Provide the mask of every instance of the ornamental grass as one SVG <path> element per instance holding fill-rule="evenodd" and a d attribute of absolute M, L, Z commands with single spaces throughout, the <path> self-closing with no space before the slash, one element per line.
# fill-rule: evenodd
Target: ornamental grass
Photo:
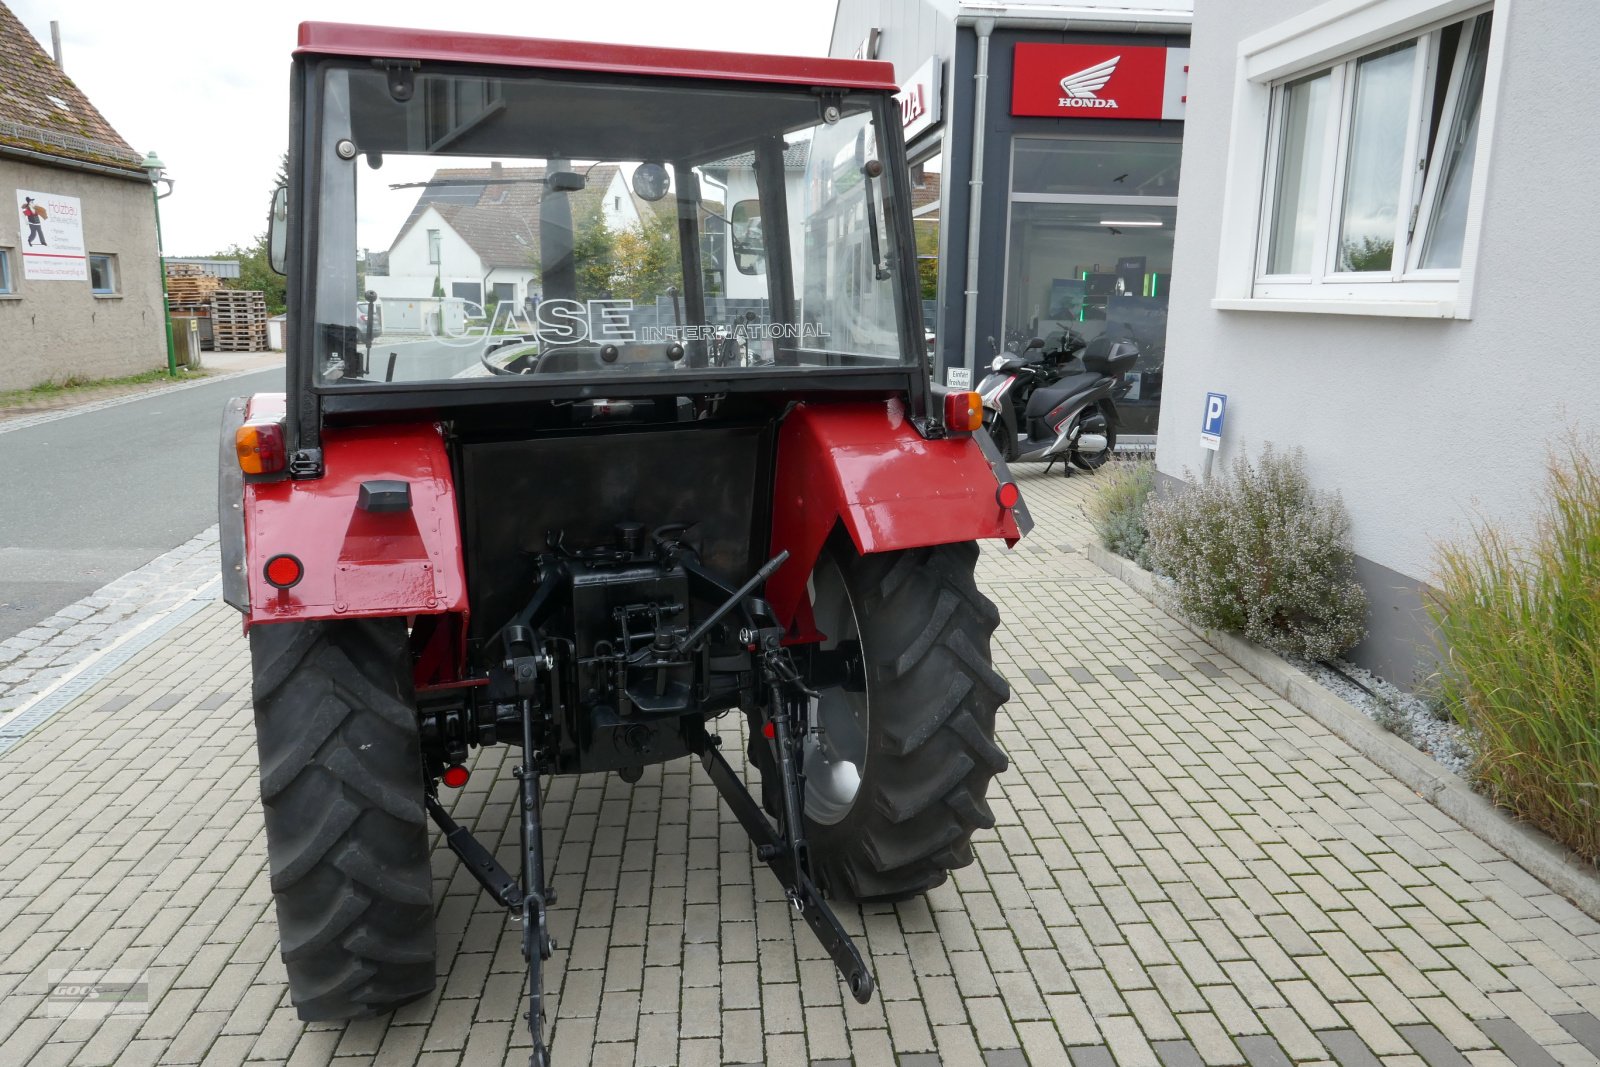
<path fill-rule="evenodd" d="M 1571 848 L 1591 863 L 1600 863 L 1600 464 L 1593 449 L 1574 439 L 1550 461 L 1541 512 L 1531 537 L 1521 543 L 1490 525 L 1479 525 L 1465 541 L 1439 549 L 1440 585 L 1430 605 L 1441 653 L 1440 693 L 1459 722 L 1476 735 L 1478 755 L 1473 772 L 1490 798 Z"/>

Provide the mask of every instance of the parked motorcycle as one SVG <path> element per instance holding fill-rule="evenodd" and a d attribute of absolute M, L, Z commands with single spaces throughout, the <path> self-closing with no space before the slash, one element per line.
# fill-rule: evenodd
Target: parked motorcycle
<path fill-rule="evenodd" d="M 985 406 L 985 424 L 999 451 L 1008 461 L 1061 460 L 1069 477 L 1074 466 L 1091 471 L 1103 465 L 1115 451 L 1118 418 L 1113 392 L 1123 376 L 1137 364 L 1141 352 L 1135 341 L 1102 336 L 1086 343 L 1071 329 L 1052 334 L 1049 340 L 1035 338 L 1020 352 L 996 352 L 989 375 L 977 387 Z"/>

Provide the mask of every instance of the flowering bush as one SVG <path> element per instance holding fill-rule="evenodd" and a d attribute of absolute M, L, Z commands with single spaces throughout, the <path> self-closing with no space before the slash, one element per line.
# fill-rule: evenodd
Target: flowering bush
<path fill-rule="evenodd" d="M 1147 504 L 1144 511 L 1150 561 L 1155 570 L 1172 578 L 1177 609 L 1203 627 L 1234 631 L 1282 654 L 1316 660 L 1331 658 L 1359 642 L 1365 634 L 1366 597 L 1354 578 L 1348 514 L 1338 496 L 1313 491 L 1306 476 L 1302 452 L 1277 453 L 1268 445 L 1254 465 L 1242 454 L 1223 475 Z"/>
<path fill-rule="evenodd" d="M 1096 491 L 1084 508 L 1104 548 L 1148 568 L 1144 508 L 1153 488 L 1154 466 L 1148 462 L 1125 462 L 1117 461 L 1098 471 Z"/>

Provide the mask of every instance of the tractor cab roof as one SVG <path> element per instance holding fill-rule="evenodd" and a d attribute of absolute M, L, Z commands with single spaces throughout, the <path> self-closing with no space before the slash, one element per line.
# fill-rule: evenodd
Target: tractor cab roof
<path fill-rule="evenodd" d="M 320 55 L 481 64 L 637 76 L 708 79 L 791 86 L 898 92 L 891 63 L 829 58 L 759 55 L 727 51 L 709 51 L 515 37 L 456 32 L 318 22 L 300 23 L 297 55 Z"/>

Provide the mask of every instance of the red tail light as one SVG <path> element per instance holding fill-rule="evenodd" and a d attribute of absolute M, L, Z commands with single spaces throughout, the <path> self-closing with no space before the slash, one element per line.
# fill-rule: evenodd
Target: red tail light
<path fill-rule="evenodd" d="M 451 788 L 460 788 L 466 784 L 470 777 L 470 772 L 466 767 L 459 765 L 452 765 L 444 770 L 442 776 L 442 783 Z"/>
<path fill-rule="evenodd" d="M 276 588 L 287 589 L 297 584 L 304 576 L 303 564 L 296 557 L 286 554 L 280 554 L 269 559 L 264 568 L 264 575 L 267 582 Z"/>
<path fill-rule="evenodd" d="M 973 391 L 959 391 L 946 394 L 944 404 L 944 421 L 949 432 L 975 432 L 983 427 L 983 402 L 980 394 Z"/>
<path fill-rule="evenodd" d="M 287 464 L 283 425 L 278 421 L 247 422 L 236 430 L 236 450 L 241 470 L 247 474 L 269 474 L 283 471 Z"/>
<path fill-rule="evenodd" d="M 1020 490 L 1014 482 L 1005 482 L 998 487 L 996 494 L 997 501 L 1002 508 L 1009 509 L 1014 508 L 1020 500 Z"/>

